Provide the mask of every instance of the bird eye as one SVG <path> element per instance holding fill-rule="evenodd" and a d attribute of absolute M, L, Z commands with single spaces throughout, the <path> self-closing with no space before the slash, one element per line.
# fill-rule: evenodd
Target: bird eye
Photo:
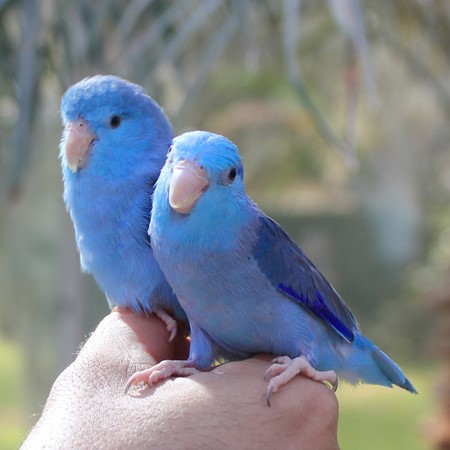
<path fill-rule="evenodd" d="M 110 120 L 110 124 L 112 128 L 118 128 L 120 126 L 122 118 L 118 115 L 113 115 Z"/>
<path fill-rule="evenodd" d="M 235 180 L 237 175 L 237 171 L 235 167 L 232 167 L 229 171 L 227 177 L 229 182 L 231 183 Z"/>
<path fill-rule="evenodd" d="M 167 154 L 169 155 L 171 153 L 172 149 L 173 146 L 171 145 L 168 150 Z"/>

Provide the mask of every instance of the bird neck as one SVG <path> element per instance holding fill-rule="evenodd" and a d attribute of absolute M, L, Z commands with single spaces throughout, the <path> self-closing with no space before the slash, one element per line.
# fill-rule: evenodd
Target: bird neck
<path fill-rule="evenodd" d="M 244 197 L 237 196 L 233 201 L 220 201 L 220 199 L 213 199 L 219 207 L 209 208 L 205 204 L 195 206 L 191 213 L 186 215 L 175 212 L 170 207 L 166 196 L 161 201 L 161 196 L 155 196 L 150 229 L 156 241 L 173 246 L 180 250 L 184 250 L 188 253 L 193 253 L 197 251 L 220 252 L 234 246 L 239 239 L 243 229 L 247 226 L 249 216 L 244 212 L 247 205 Z"/>
<path fill-rule="evenodd" d="M 110 231 L 116 233 L 127 224 L 133 224 L 133 227 L 145 228 L 145 233 L 150 219 L 151 203 L 151 196 L 155 179 L 150 175 L 143 175 L 131 179 L 111 180 L 104 180 L 92 175 L 80 172 L 81 173 L 69 174 L 76 176 L 65 180 L 64 187 L 64 201 L 72 217 L 77 232 L 82 232 L 86 227 L 90 234 L 94 234 L 96 228 L 99 234 L 106 234 Z M 132 232 L 140 232 L 143 230 L 128 230 Z"/>

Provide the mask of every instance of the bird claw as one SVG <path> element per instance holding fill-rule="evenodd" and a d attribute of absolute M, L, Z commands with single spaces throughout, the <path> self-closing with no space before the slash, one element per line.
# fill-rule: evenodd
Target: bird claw
<path fill-rule="evenodd" d="M 264 375 L 265 381 L 269 380 L 266 392 L 266 400 L 268 407 L 272 406 L 270 400 L 272 392 L 276 392 L 280 386 L 286 384 L 297 375 L 301 374 L 313 380 L 321 382 L 327 382 L 331 384 L 334 393 L 338 387 L 338 379 L 335 372 L 331 370 L 327 371 L 319 371 L 313 368 L 307 359 L 302 356 L 292 359 L 287 356 L 281 356 L 272 360 L 272 364 L 266 371 Z"/>
<path fill-rule="evenodd" d="M 273 388 L 269 383 L 266 392 L 266 402 L 269 408 L 270 406 L 271 408 L 271 401 L 270 401 Z"/>
<path fill-rule="evenodd" d="M 156 309 L 152 312 L 162 321 L 163 321 L 166 326 L 167 330 L 170 334 L 168 341 L 169 343 L 173 341 L 177 333 L 177 323 L 175 319 L 163 310 L 161 309 Z"/>
<path fill-rule="evenodd" d="M 125 387 L 125 393 L 127 393 L 132 386 L 142 383 L 148 386 L 152 386 L 158 382 L 166 379 L 172 376 L 188 376 L 200 372 L 200 370 L 190 366 L 189 362 L 185 360 L 166 360 L 147 369 L 134 373 L 129 379 Z"/>
<path fill-rule="evenodd" d="M 282 356 L 275 358 L 271 361 L 272 365 L 265 371 L 264 376 L 264 380 L 268 381 L 269 380 L 285 371 L 286 366 L 292 361 L 289 357 L 285 356 Z"/>
<path fill-rule="evenodd" d="M 335 381 L 332 383 L 331 384 L 332 392 L 336 392 L 338 388 L 339 384 L 339 381 L 337 377 L 336 377 Z"/>

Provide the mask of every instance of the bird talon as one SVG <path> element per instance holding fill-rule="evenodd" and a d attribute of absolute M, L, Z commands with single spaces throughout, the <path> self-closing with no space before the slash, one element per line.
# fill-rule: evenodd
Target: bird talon
<path fill-rule="evenodd" d="M 131 376 L 127 382 L 125 386 L 125 390 L 124 393 L 127 394 L 132 386 L 142 385 L 142 387 L 150 385 L 146 381 L 146 380 L 142 378 L 141 373 L 142 372 L 137 372 Z"/>
<path fill-rule="evenodd" d="M 128 381 L 127 383 L 124 390 L 124 394 L 127 395 L 132 384 L 131 385 Z"/>
<path fill-rule="evenodd" d="M 266 391 L 266 396 L 265 396 L 268 407 L 271 407 L 271 402 L 270 400 L 272 392 L 273 389 L 271 384 L 269 384 Z"/>
<path fill-rule="evenodd" d="M 124 393 L 126 395 L 127 395 L 132 385 L 133 387 L 134 383 L 133 377 L 131 377 L 127 382 L 125 386 Z"/>
<path fill-rule="evenodd" d="M 175 319 L 163 310 L 161 309 L 156 309 L 152 312 L 162 321 L 163 321 L 166 326 L 167 330 L 169 333 L 169 337 L 168 342 L 171 343 L 174 339 L 177 333 L 177 323 Z"/>
<path fill-rule="evenodd" d="M 339 384 L 339 381 L 337 377 L 336 377 L 335 381 L 331 384 L 332 388 L 332 392 L 336 392 L 338 388 Z"/>

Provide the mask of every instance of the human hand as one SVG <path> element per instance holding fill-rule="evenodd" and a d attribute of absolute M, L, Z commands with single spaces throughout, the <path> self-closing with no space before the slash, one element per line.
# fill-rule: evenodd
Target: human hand
<path fill-rule="evenodd" d="M 55 381 L 40 419 L 24 443 L 21 449 L 52 448 L 100 448 L 140 449 L 147 448 L 192 449 L 253 449 L 257 448 L 329 450 L 338 448 L 337 437 L 338 405 L 334 393 L 324 385 L 298 376 L 272 396 L 272 408 L 267 406 L 265 398 L 266 384 L 262 376 L 270 363 L 268 357 L 257 357 L 242 361 L 227 363 L 209 372 L 199 373 L 186 378 L 170 379 L 152 388 L 131 391 L 127 396 L 123 390 L 130 375 L 164 359 L 179 359 L 187 356 L 187 344 L 179 334 L 173 343 L 168 343 L 168 333 L 164 324 L 156 316 L 142 317 L 129 311 L 116 309 L 102 321 L 83 347 L 75 361 Z"/>

